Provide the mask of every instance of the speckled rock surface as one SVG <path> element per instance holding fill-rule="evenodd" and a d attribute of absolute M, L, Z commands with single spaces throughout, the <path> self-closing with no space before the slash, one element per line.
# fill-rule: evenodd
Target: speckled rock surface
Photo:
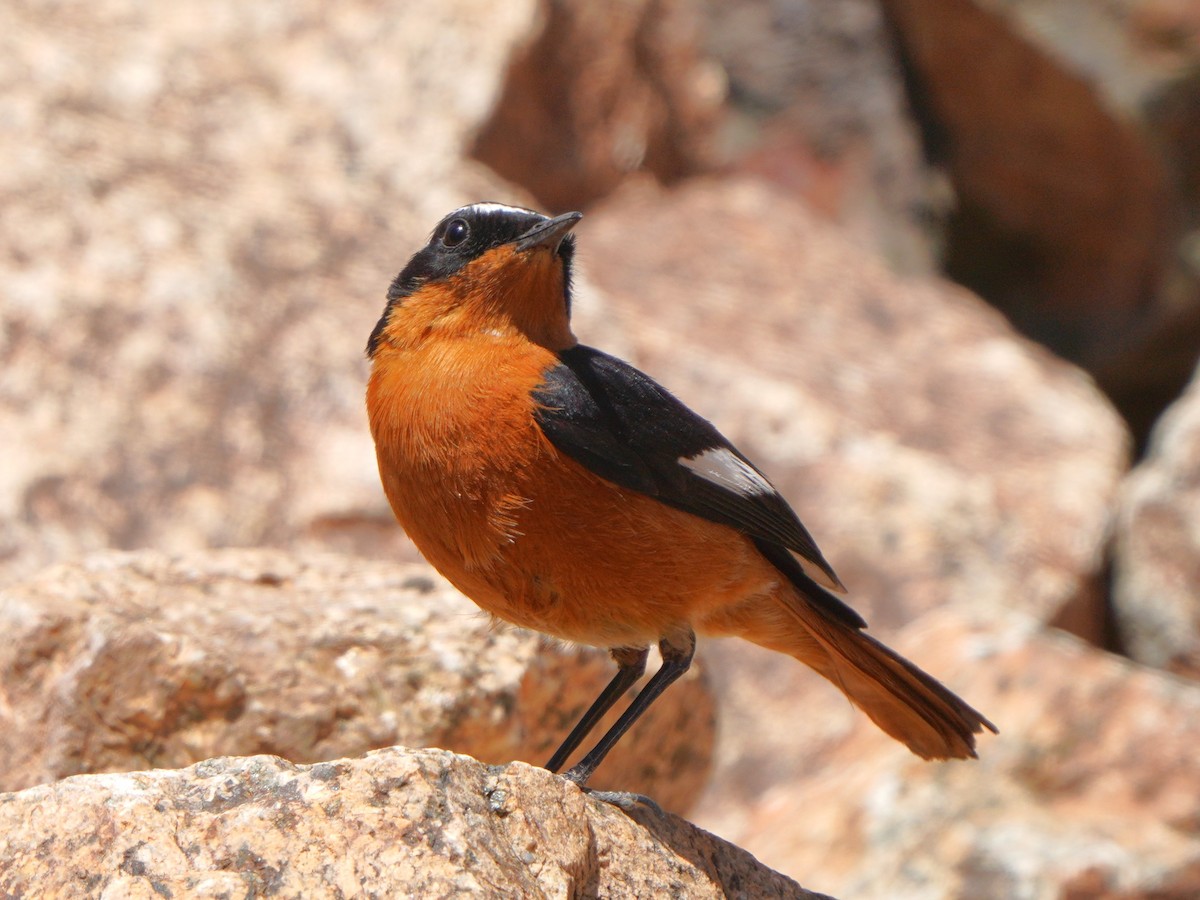
<path fill-rule="evenodd" d="M 536 3 L 456 0 L 427 7 L 386 0 L 250 4 L 229 0 L 146 5 L 128 0 L 61 6 L 15 1 L 0 8 L 0 155 L 7 161 L 0 176 L 0 433 L 4 435 L 4 464 L 0 468 L 0 582 L 94 549 L 147 547 L 173 552 L 216 546 L 301 546 L 416 558 L 395 526 L 379 487 L 362 398 L 366 375 L 363 346 L 383 307 L 387 284 L 447 210 L 478 199 L 523 200 L 520 191 L 465 158 L 465 145 L 492 107 L 514 47 L 535 25 Z M 582 317 L 590 310 L 586 288 L 579 303 Z"/>
<path fill-rule="evenodd" d="M 270 551 L 213 551 L 177 558 L 151 552 L 99 554 L 82 564 L 56 567 L 0 593 L 0 788 L 12 790 L 78 773 L 184 766 L 212 756 L 272 753 L 300 763 L 331 759 L 397 743 L 448 748 L 498 764 L 518 759 L 542 765 L 616 669 L 604 652 L 548 642 L 531 633 L 495 625 L 425 565 L 392 566 L 325 554 L 292 555 Z M 645 720 L 629 733 L 596 775 L 595 786 L 647 792 L 667 808 L 687 810 L 705 783 L 714 737 L 714 710 L 701 668 L 668 691 Z"/>
<path fill-rule="evenodd" d="M 481 896 L 562 897 L 817 898 L 794 882 L 762 866 L 753 857 L 675 817 L 645 808 L 623 811 L 584 794 L 564 780 L 522 764 L 496 769 L 444 751 L 392 749 L 355 759 L 299 767 L 268 756 L 213 759 L 184 770 L 84 776 L 0 797 L 0 891 L 7 896 L 63 896 L 74 891 L 108 897 L 310 897 Z"/>

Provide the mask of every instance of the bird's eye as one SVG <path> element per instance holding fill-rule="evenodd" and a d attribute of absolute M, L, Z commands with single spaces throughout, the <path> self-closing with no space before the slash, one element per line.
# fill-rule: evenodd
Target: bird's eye
<path fill-rule="evenodd" d="M 466 240 L 469 235 L 470 229 L 466 221 L 462 219 L 454 219 L 448 224 L 442 237 L 441 242 L 445 247 L 454 247 Z"/>

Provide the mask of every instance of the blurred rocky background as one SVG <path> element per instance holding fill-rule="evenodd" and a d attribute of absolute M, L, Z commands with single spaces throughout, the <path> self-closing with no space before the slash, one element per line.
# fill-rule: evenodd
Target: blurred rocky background
<path fill-rule="evenodd" d="M 422 563 L 393 522 L 379 488 L 362 403 L 365 343 L 390 280 L 444 212 L 479 198 L 581 210 L 577 334 L 642 366 L 710 417 L 773 477 L 812 530 L 877 633 L 962 693 L 1001 727 L 973 763 L 921 764 L 794 661 L 731 642 L 703 644 L 699 672 L 611 765 L 608 781 L 643 791 L 812 889 L 850 897 L 1192 897 L 1200 891 L 1200 379 L 1200 7 L 1192 0 L 710 0 L 270 3 L 8 2 L 0 7 L 0 747 L 4 791 L 84 773 L 186 766 L 210 756 L 273 753 L 307 764 L 399 743 L 537 763 L 609 670 L 603 656 L 490 629 Z M 642 814 L 637 823 L 695 862 L 733 852 L 690 844 Z M 437 817 L 475 771 L 424 762 L 443 792 Z M 373 822 L 347 793 L 347 846 Z M 0 849 L 14 858 L 51 846 L 24 833 Z M 120 878 L 142 879 L 151 861 L 116 854 Z M 151 789 L 117 779 L 63 798 Z M 272 867 L 247 864 L 243 887 L 272 883 Z M 295 806 L 289 822 L 338 812 Z M 49 809 L 26 791 L 3 801 Z M 586 864 L 565 869 L 592 887 Z M 293 776 L 269 776 L 268 796 Z"/>

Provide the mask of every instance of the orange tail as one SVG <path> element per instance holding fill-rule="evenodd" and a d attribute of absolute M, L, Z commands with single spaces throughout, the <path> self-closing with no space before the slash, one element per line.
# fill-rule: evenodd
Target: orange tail
<path fill-rule="evenodd" d="M 785 589 L 768 601 L 759 601 L 754 610 L 740 610 L 737 618 L 741 637 L 790 655 L 807 664 L 838 687 L 887 734 L 907 745 L 912 752 L 926 759 L 975 758 L 975 736 L 985 728 L 995 733 L 995 726 L 937 680 L 867 634 L 826 614 L 799 594 Z"/>

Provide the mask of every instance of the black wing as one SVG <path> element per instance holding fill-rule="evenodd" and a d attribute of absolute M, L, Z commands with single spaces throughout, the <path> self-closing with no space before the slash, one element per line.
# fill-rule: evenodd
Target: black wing
<path fill-rule="evenodd" d="M 845 589 L 792 509 L 769 482 L 711 423 L 699 416 L 644 373 L 621 360 L 581 344 L 559 354 L 560 363 L 549 371 L 543 384 L 534 392 L 536 421 L 556 448 L 615 484 L 654 497 L 665 504 L 736 529 L 751 538 L 766 557 L 807 593 L 828 600 L 829 611 L 855 628 L 866 625 L 854 610 L 819 588 L 817 582 L 838 591 Z"/>

